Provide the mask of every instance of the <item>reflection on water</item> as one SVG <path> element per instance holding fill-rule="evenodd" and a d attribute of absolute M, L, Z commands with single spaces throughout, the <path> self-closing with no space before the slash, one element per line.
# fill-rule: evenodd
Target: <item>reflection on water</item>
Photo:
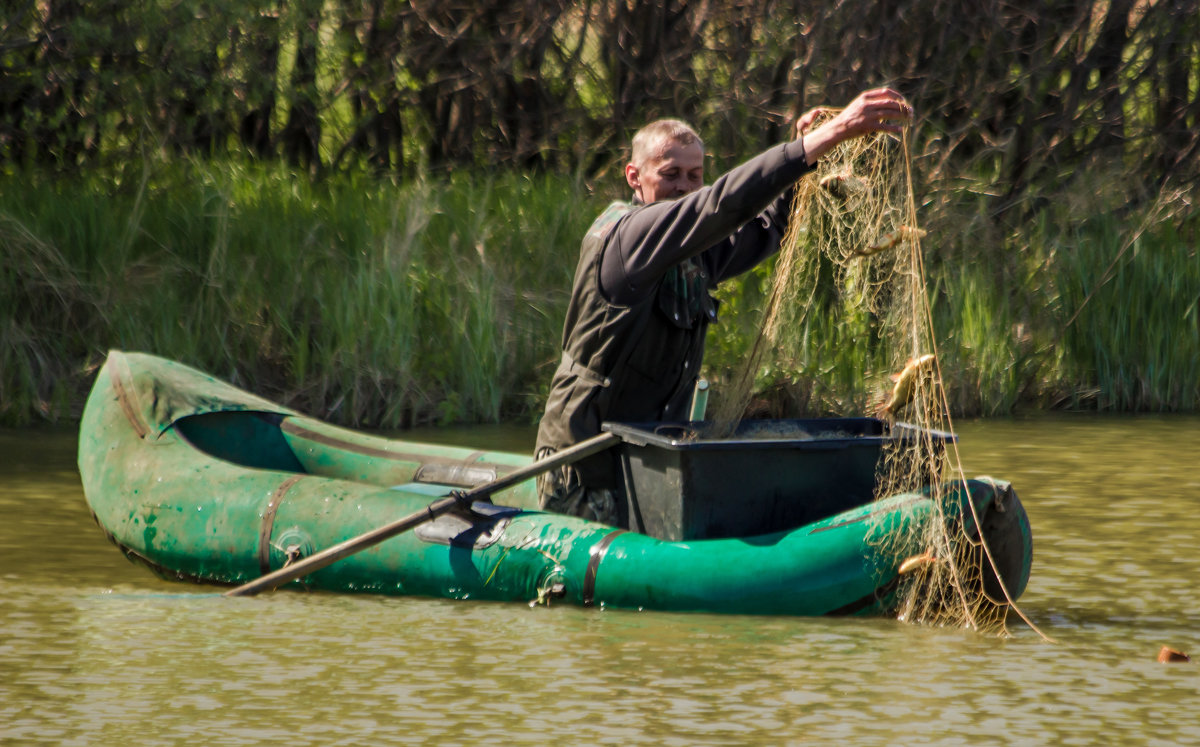
<path fill-rule="evenodd" d="M 996 742 L 1199 743 L 1200 663 L 1161 665 L 1154 658 L 1162 644 L 1200 655 L 1200 611 L 1195 601 L 1200 533 L 1200 419 L 1059 417 L 1024 421 L 959 423 L 960 448 L 967 473 L 1012 479 L 1035 527 L 1035 564 L 1022 608 L 1056 643 L 1048 644 L 1021 626 L 1006 641 L 957 630 L 918 628 L 889 620 L 801 619 L 645 613 L 326 594 L 278 593 L 250 599 L 226 599 L 211 589 L 166 583 L 124 560 L 90 519 L 79 489 L 71 434 L 0 432 L 0 735 L 14 743 L 381 744 L 466 743 L 821 743 L 841 739 L 856 744 Z M 472 445 L 528 451 L 531 430 L 462 434 Z"/>

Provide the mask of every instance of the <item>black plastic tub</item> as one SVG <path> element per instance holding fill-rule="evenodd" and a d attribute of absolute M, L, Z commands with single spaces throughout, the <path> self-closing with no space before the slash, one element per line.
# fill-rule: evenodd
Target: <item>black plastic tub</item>
<path fill-rule="evenodd" d="M 622 438 L 617 448 L 624 481 L 624 495 L 619 516 L 622 527 L 670 541 L 753 536 L 791 529 L 872 501 L 885 448 L 914 448 L 920 435 L 929 438 L 938 452 L 954 435 L 871 418 L 743 421 L 729 438 L 708 438 L 708 423 L 605 423 L 602 428 Z"/>

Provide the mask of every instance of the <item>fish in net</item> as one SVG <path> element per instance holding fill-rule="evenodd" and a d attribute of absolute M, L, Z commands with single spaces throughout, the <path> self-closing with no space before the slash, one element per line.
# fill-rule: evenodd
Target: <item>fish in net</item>
<path fill-rule="evenodd" d="M 954 434 L 936 351 L 922 255 L 922 238 L 913 191 L 907 128 L 902 136 L 881 133 L 841 142 L 796 187 L 789 231 L 782 244 L 759 329 L 749 354 L 721 388 L 708 429 L 709 437 L 732 436 L 750 402 L 760 371 L 795 372 L 821 391 L 821 402 L 843 413 L 863 409 L 891 423 L 901 416 L 916 435 L 885 449 L 875 498 L 922 490 L 930 496 L 940 521 L 898 523 L 873 533 L 873 542 L 884 555 L 894 552 L 901 571 L 898 610 L 901 620 L 924 624 L 966 627 L 1005 635 L 1012 611 L 1036 629 L 1014 604 L 981 531 L 973 502 L 962 498 L 967 488 L 954 444 L 934 434 Z M 829 363 L 821 349 L 836 346 L 838 360 L 855 362 L 854 371 Z"/>

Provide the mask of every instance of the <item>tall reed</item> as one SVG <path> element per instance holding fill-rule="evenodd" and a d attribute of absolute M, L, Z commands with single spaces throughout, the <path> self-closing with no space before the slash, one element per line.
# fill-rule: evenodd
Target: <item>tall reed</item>
<path fill-rule="evenodd" d="M 1103 190 L 1065 200 L 1029 226 L 1000 235 L 985 210 L 957 214 L 945 209 L 930 217 L 930 234 L 922 243 L 927 255 L 929 294 L 944 381 L 954 414 L 1005 415 L 1022 408 L 1127 411 L 1196 411 L 1200 406 L 1200 218 L 1189 196 L 1166 189 L 1159 198 L 1132 209 Z M 813 413 L 869 413 L 885 397 L 889 383 L 875 375 L 885 363 L 846 343 L 862 330 L 833 309 L 806 317 L 795 335 L 804 341 L 797 361 L 760 371 L 756 382 L 765 414 Z M 765 297 L 766 278 L 774 268 L 766 266 L 724 292 L 723 321 L 710 337 L 708 368 L 718 379 L 729 374 L 747 353 Z"/>
<path fill-rule="evenodd" d="M 135 184 L 118 185 L 94 177 L 71 183 L 9 178 L 0 193 L 0 238 L 10 259 L 1 277 L 0 340 L 0 421 L 10 424 L 77 416 L 93 370 L 110 347 L 147 351 L 189 363 L 292 405 L 339 422 L 392 428 L 433 421 L 495 421 L 505 417 L 531 417 L 539 398 L 539 381 L 554 357 L 579 238 L 592 217 L 576 208 L 586 202 L 587 186 L 577 179 L 502 174 L 396 185 L 348 178 L 316 184 L 283 171 L 235 164 L 186 163 L 161 166 Z"/>
<path fill-rule="evenodd" d="M 96 367 L 109 347 L 146 351 L 186 362 L 313 415 L 360 426 L 398 428 L 416 424 L 535 419 L 557 360 L 562 321 L 581 236 L 617 189 L 595 194 L 583 180 L 569 175 L 469 174 L 397 184 L 346 175 L 315 183 L 281 169 L 235 162 L 147 162 L 118 174 L 89 173 L 67 181 L 27 173 L 0 175 L 0 425 L 77 418 Z M 926 240 L 930 298 L 948 394 L 957 414 L 1005 414 L 1021 407 L 1193 411 L 1200 407 L 1200 221 L 1187 196 L 1165 194 L 1158 202 L 1133 212 L 1103 201 L 1066 202 L 1039 222 L 1004 236 L 993 230 L 985 213 L 929 216 Z M 768 414 L 853 414 L 872 411 L 886 395 L 886 361 L 851 343 L 866 327 L 832 308 L 804 319 L 799 355 L 758 372 L 756 384 Z M 707 370 L 719 398 L 722 379 L 750 349 L 772 268 L 768 264 L 721 288 L 722 318 L 710 334 Z"/>

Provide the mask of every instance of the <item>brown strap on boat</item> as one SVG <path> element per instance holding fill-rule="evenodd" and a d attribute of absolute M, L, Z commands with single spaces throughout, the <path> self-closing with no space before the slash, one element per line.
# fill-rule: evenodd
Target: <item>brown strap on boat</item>
<path fill-rule="evenodd" d="M 140 409 L 135 400 L 135 391 L 125 386 L 131 377 L 128 365 L 123 354 L 114 351 L 109 354 L 108 363 L 111 384 L 122 411 L 133 428 L 138 437 L 144 439 L 150 431 L 149 427 L 144 421 L 140 413 Z"/>
<path fill-rule="evenodd" d="M 585 607 L 593 606 L 596 579 L 599 566 L 609 547 L 614 539 L 628 530 L 617 529 L 607 535 L 589 550 L 590 558 L 585 573 L 582 592 L 582 602 Z"/>
<path fill-rule="evenodd" d="M 285 495 L 304 475 L 295 475 L 283 481 L 274 491 L 263 515 L 263 520 L 260 530 L 258 553 L 262 575 L 270 572 L 270 544 L 276 512 Z"/>
<path fill-rule="evenodd" d="M 871 593 L 857 600 L 851 602 L 843 606 L 825 613 L 829 616 L 846 616 L 853 615 L 864 610 L 889 596 L 899 587 L 902 578 L 899 574 L 889 581 L 880 586 Z"/>

